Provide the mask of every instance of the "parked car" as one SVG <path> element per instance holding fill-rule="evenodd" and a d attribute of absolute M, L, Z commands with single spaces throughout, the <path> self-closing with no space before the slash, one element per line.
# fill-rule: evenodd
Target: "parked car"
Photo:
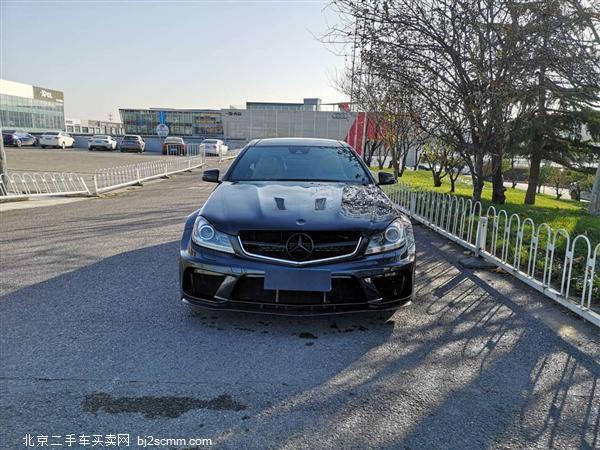
<path fill-rule="evenodd" d="M 16 131 L 11 132 L 3 133 L 3 141 L 4 145 L 20 147 L 25 146 L 36 146 L 38 143 L 38 139 L 34 136 L 28 133 Z"/>
<path fill-rule="evenodd" d="M 206 308 L 281 314 L 321 314 L 394 309 L 411 301 L 413 295 L 415 260 L 415 244 L 410 220 L 397 209 L 379 186 L 396 183 L 393 173 L 379 172 L 377 181 L 360 157 L 345 142 L 322 139 L 278 139 L 254 140 L 243 149 L 222 178 L 218 169 L 205 170 L 203 181 L 219 183 L 203 207 L 190 215 L 185 225 L 180 247 L 180 293 L 184 303 Z"/>
<path fill-rule="evenodd" d="M 162 155 L 187 155 L 187 151 L 186 146 L 184 140 L 180 137 L 166 137 L 163 143 L 162 150 Z"/>
<path fill-rule="evenodd" d="M 125 135 L 121 141 L 119 145 L 121 152 L 132 151 L 143 153 L 145 150 L 145 143 L 141 136 L 137 135 Z"/>
<path fill-rule="evenodd" d="M 73 147 L 75 140 L 69 133 L 61 131 L 56 132 L 46 132 L 40 137 L 39 142 L 42 148 L 51 147 L 61 148 L 64 149 L 68 147 Z"/>
<path fill-rule="evenodd" d="M 88 148 L 90 151 L 98 149 L 108 150 L 112 151 L 117 148 L 117 141 L 112 136 L 106 135 L 95 135 L 88 139 Z"/>
<path fill-rule="evenodd" d="M 204 148 L 205 156 L 217 156 L 221 157 L 225 155 L 228 151 L 228 147 L 224 143 L 222 140 L 214 139 L 204 139 L 201 144 Z"/>

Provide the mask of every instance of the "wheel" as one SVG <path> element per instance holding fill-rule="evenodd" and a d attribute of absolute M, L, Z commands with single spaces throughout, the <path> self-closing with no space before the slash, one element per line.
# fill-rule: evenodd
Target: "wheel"
<path fill-rule="evenodd" d="M 23 147 L 22 146 L 22 144 L 21 140 L 17 140 L 16 142 L 16 146 L 19 148 Z"/>
<path fill-rule="evenodd" d="M 66 148 L 66 143 L 63 141 L 61 145 L 62 150 L 65 150 Z"/>
<path fill-rule="evenodd" d="M 45 145 L 41 145 L 41 148 L 44 149 L 47 147 Z"/>
<path fill-rule="evenodd" d="M 93 145 L 92 147 L 91 145 L 89 148 L 89 151 L 93 151 L 94 149 Z"/>

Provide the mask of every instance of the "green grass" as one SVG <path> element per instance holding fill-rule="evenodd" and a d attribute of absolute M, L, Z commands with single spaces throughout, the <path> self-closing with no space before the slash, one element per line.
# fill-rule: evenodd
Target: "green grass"
<path fill-rule="evenodd" d="M 587 235 L 592 244 L 592 251 L 600 241 L 600 217 L 593 217 L 586 210 L 587 204 L 566 199 L 557 200 L 554 196 L 546 194 L 537 194 L 535 205 L 524 205 L 525 190 L 513 189 L 509 187 L 506 191 L 506 203 L 502 205 L 494 205 L 497 210 L 502 209 L 506 210 L 509 215 L 515 213 L 519 214 L 522 218 L 529 217 L 535 222 L 536 226 L 542 223 L 548 223 L 554 231 L 559 228 L 565 229 L 573 237 L 579 234 Z M 432 174 L 428 171 L 414 171 L 406 170 L 400 180 L 401 182 L 417 188 L 444 193 L 450 193 L 450 183 L 445 177 L 442 181 L 442 186 L 437 188 L 433 186 Z M 464 181 L 457 181 L 455 195 L 471 198 L 472 194 L 472 186 Z M 491 203 L 491 183 L 486 182 L 482 196 L 483 212 Z"/>

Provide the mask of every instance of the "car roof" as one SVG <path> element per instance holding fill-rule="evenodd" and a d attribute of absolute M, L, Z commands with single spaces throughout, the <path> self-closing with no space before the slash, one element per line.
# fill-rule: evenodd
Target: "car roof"
<path fill-rule="evenodd" d="M 341 141 L 330 139 L 308 138 L 268 138 L 264 139 L 259 139 L 251 145 L 258 146 L 323 146 L 338 147 L 341 145 L 345 145 Z"/>

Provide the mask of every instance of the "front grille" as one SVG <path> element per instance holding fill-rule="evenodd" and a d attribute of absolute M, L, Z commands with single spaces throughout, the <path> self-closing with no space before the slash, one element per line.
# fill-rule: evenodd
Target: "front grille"
<path fill-rule="evenodd" d="M 259 277 L 244 276 L 239 278 L 231 295 L 231 300 L 234 301 L 254 303 L 267 303 L 287 305 L 299 305 L 310 306 L 328 304 L 348 304 L 365 303 L 367 300 L 363 290 L 359 282 L 356 278 L 332 278 L 332 290 L 326 293 L 310 291 L 291 291 L 281 290 L 277 291 L 264 289 L 264 277 Z"/>
<path fill-rule="evenodd" d="M 304 262 L 341 257 L 349 255 L 355 252 L 360 242 L 361 233 L 353 231 L 308 231 L 304 232 L 292 231 L 239 231 L 239 238 L 245 252 L 252 255 L 295 262 Z"/>

